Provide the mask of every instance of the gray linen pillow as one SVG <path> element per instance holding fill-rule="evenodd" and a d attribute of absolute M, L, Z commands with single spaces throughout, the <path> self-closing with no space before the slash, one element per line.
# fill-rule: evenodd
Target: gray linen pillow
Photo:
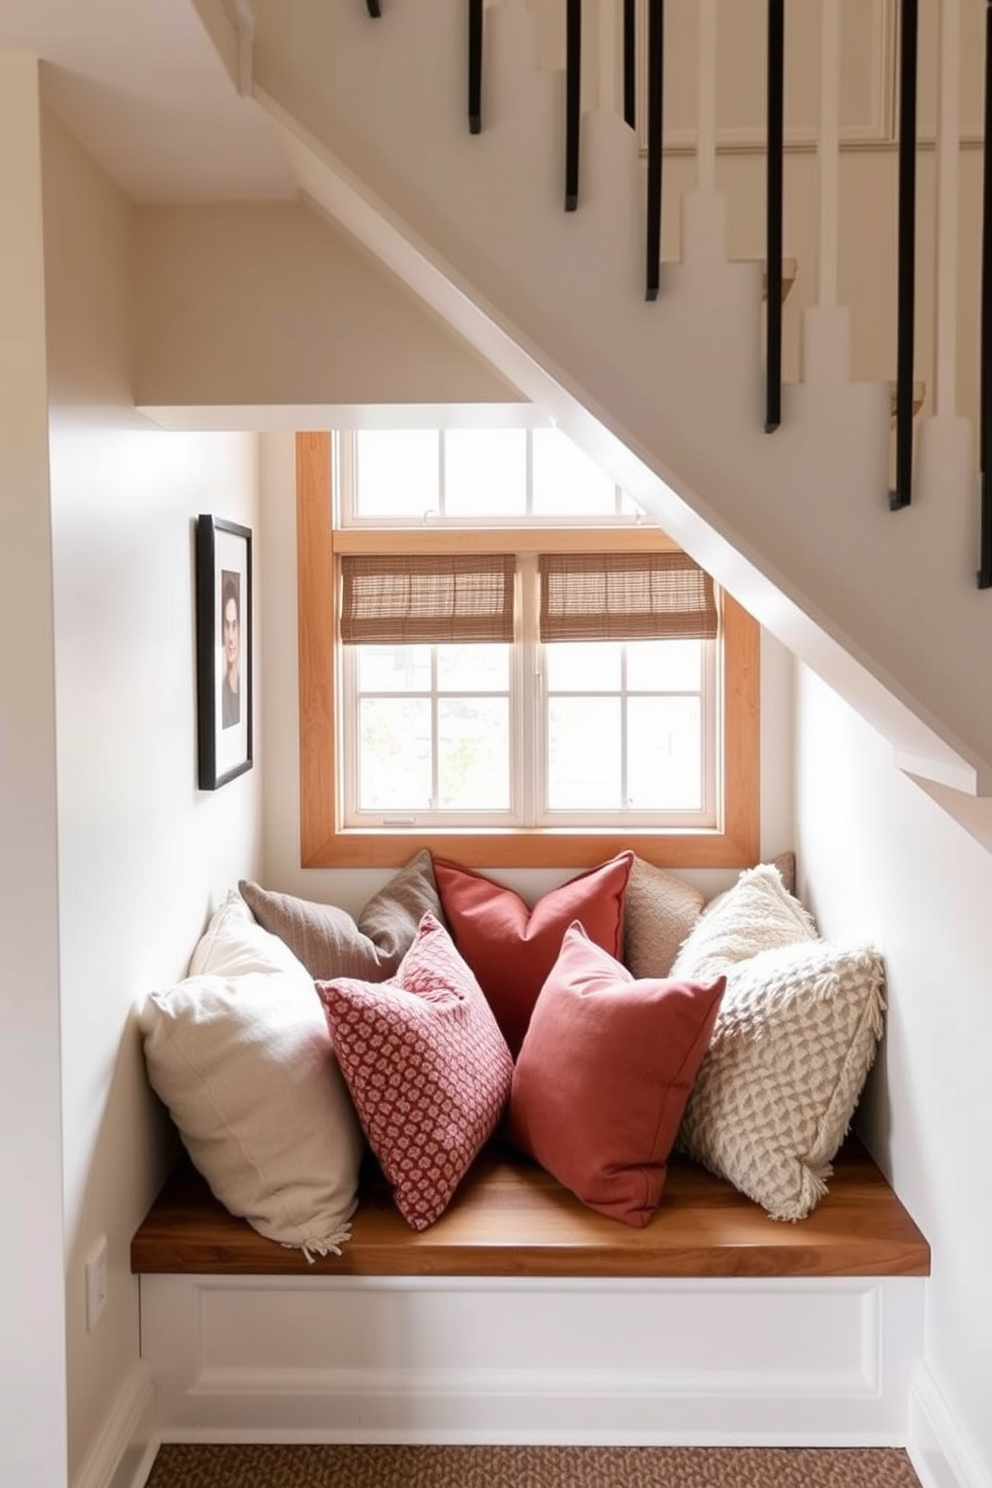
<path fill-rule="evenodd" d="M 266 889 L 251 881 L 241 881 L 239 888 L 259 924 L 285 942 L 316 981 L 350 977 L 366 981 L 382 981 L 394 974 L 414 939 L 423 914 L 431 911 L 442 925 L 446 924 L 435 883 L 432 858 L 428 849 L 422 849 L 367 902 L 357 919 L 341 908 Z"/>

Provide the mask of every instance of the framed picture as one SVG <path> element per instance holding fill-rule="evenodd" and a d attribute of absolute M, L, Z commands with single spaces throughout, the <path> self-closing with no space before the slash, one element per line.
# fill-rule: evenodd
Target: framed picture
<path fill-rule="evenodd" d="M 196 558 L 198 781 L 200 790 L 214 790 L 252 768 L 252 536 L 249 528 L 201 513 L 196 522 Z"/>

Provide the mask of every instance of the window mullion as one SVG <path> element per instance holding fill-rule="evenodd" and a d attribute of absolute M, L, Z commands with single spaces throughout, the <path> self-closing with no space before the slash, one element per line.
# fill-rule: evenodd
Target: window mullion
<path fill-rule="evenodd" d="M 629 702 L 628 685 L 628 647 L 623 643 L 620 648 L 620 787 L 620 810 L 624 811 L 630 808 L 628 744 L 628 706 Z"/>
<path fill-rule="evenodd" d="M 439 481 L 437 513 L 443 519 L 447 513 L 446 480 L 446 443 L 443 429 L 438 429 L 437 433 L 438 441 L 438 471 Z M 429 514 L 425 513 L 424 517 L 425 521 Z"/>
<path fill-rule="evenodd" d="M 514 742 L 514 800 L 523 824 L 529 828 L 535 825 L 542 798 L 544 774 L 543 680 L 539 673 L 539 647 L 537 639 L 537 568 L 535 555 L 519 555 L 518 566 L 520 587 L 519 640 L 514 661 L 514 687 L 518 727 Z"/>
<path fill-rule="evenodd" d="M 440 794 L 439 781 L 439 711 L 437 647 L 433 644 L 430 648 L 431 664 L 430 688 L 431 706 L 431 811 L 439 809 Z"/>

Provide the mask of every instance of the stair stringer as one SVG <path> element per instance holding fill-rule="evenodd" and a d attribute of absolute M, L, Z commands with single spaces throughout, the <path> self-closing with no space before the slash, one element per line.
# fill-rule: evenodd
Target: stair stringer
<path fill-rule="evenodd" d="M 928 489 L 909 510 L 893 516 L 887 504 L 888 389 L 884 383 L 785 388 L 783 426 L 763 433 L 759 269 L 725 261 L 720 199 L 697 194 L 683 204 L 683 262 L 664 266 L 660 301 L 645 306 L 639 260 L 643 230 L 639 165 L 633 134 L 610 113 L 585 115 L 579 212 L 561 212 L 561 78 L 533 68 L 528 15 L 515 8 L 487 12 L 487 79 L 482 136 L 470 137 L 463 117 L 464 39 L 443 0 L 391 8 L 381 25 L 370 25 L 358 6 L 329 13 L 310 0 L 261 0 L 256 33 L 256 96 L 272 117 L 297 180 L 309 197 L 360 239 L 596 458 L 753 613 L 890 738 L 904 766 L 963 792 L 992 793 L 992 690 L 977 686 L 992 625 L 992 609 L 975 588 L 968 539 L 976 518 L 966 476 L 939 503 Z"/>

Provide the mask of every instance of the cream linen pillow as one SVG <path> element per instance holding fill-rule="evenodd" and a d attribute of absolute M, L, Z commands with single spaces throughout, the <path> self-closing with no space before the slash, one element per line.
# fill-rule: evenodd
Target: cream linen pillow
<path fill-rule="evenodd" d="M 699 917 L 681 947 L 669 973 L 672 977 L 705 980 L 730 971 L 733 966 L 766 950 L 815 940 L 817 934 L 814 921 L 805 909 L 785 888 L 777 868 L 771 864 L 762 864 L 741 873 L 735 885 L 712 902 Z"/>
<path fill-rule="evenodd" d="M 234 976 L 257 971 L 299 971 L 302 964 L 278 935 L 269 932 L 257 922 L 245 900 L 237 890 L 232 889 L 210 919 L 192 954 L 186 975 L 195 976 L 210 973 Z"/>
<path fill-rule="evenodd" d="M 354 1107 L 340 1072 L 311 976 L 278 939 L 254 924 L 245 903 L 233 892 L 213 917 L 191 960 L 199 973 L 149 996 L 139 1018 L 150 1083 L 172 1116 L 192 1160 L 223 1205 L 268 1238 L 311 1255 L 337 1252 L 349 1233 L 348 1222 L 355 1208 L 359 1168 L 365 1145 Z"/>
<path fill-rule="evenodd" d="M 884 1008 L 884 966 L 880 954 L 871 948 L 845 949 L 817 940 L 767 950 L 732 967 L 707 1053 L 701 1065 L 680 1128 L 679 1145 L 701 1163 L 736 1186 L 777 1219 L 803 1219 L 825 1193 L 832 1160 L 844 1136 L 876 1052 Z"/>

